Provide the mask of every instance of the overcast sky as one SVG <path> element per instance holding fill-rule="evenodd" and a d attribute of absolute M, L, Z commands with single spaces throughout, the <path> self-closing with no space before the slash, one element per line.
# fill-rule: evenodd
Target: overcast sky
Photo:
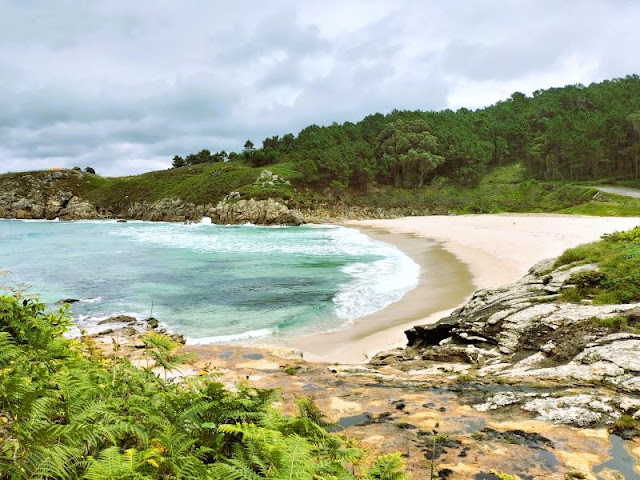
<path fill-rule="evenodd" d="M 105 0 L 0 0 L 0 172 L 56 167 L 93 166 L 100 174 L 113 176 L 167 168 L 175 154 L 184 156 L 202 149 L 240 151 L 247 138 L 259 146 L 264 137 L 298 132 L 307 125 L 359 120 L 371 113 L 403 109 L 478 108 L 508 97 L 514 90 L 528 93 L 541 88 L 591 82 L 640 72 L 640 0 L 509 0 L 321 1 Z"/>

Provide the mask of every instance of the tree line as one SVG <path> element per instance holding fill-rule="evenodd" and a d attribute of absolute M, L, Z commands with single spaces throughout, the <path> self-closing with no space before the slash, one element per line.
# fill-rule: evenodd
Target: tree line
<path fill-rule="evenodd" d="M 533 178 L 544 180 L 583 180 L 611 177 L 638 179 L 640 171 L 640 76 L 631 75 L 586 86 L 580 84 L 534 91 L 531 97 L 517 91 L 507 99 L 485 108 L 475 110 L 411 111 L 395 110 L 388 114 L 374 113 L 357 123 L 348 122 L 326 126 L 310 125 L 296 135 L 290 134 L 265 138 L 260 149 L 249 140 L 245 143 L 243 152 L 211 154 L 207 149 L 173 163 L 175 167 L 211 161 L 240 160 L 256 167 L 283 162 L 292 163 L 303 175 L 304 182 L 309 186 L 364 190 L 375 184 L 391 185 L 404 188 L 417 188 L 437 177 L 445 177 L 464 184 L 475 184 L 489 168 L 519 162 L 525 166 Z"/>

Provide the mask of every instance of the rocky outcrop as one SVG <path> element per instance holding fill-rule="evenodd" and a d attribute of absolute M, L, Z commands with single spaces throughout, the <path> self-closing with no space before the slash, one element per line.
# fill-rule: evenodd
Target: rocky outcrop
<path fill-rule="evenodd" d="M 286 205 L 272 199 L 261 200 L 249 199 L 242 199 L 237 192 L 232 192 L 216 205 L 198 205 L 183 202 L 178 199 L 164 199 L 160 201 L 151 203 L 144 202 L 132 204 L 126 211 L 125 216 L 132 219 L 150 221 L 173 221 L 181 222 L 198 221 L 203 217 L 210 217 L 213 223 L 220 224 L 244 224 L 248 223 L 260 225 L 299 225 L 304 223 L 304 218 L 298 211 L 289 209 Z"/>
<path fill-rule="evenodd" d="M 265 168 L 260 174 L 254 183 L 259 185 L 268 186 L 274 186 L 279 184 L 290 185 L 289 181 L 275 174 L 271 171 Z"/>
<path fill-rule="evenodd" d="M 592 305 L 588 303 L 567 303 L 558 301 L 560 291 L 571 286 L 572 279 L 579 273 L 598 270 L 596 265 L 581 265 L 552 270 L 552 261 L 544 261 L 533 267 L 528 274 L 515 284 L 495 289 L 477 291 L 467 304 L 433 325 L 418 326 L 406 332 L 411 348 L 421 350 L 428 356 L 463 358 L 488 372 L 508 371 L 512 374 L 530 374 L 533 370 L 543 376 L 543 369 L 547 369 L 546 377 L 555 370 L 570 373 L 567 366 L 590 365 L 598 363 L 598 368 L 603 368 L 606 361 L 610 371 L 614 371 L 617 365 L 610 360 L 617 355 L 631 358 L 627 352 L 640 343 L 640 336 L 629 334 L 608 335 L 611 329 L 606 320 L 620 317 L 636 318 L 640 304 L 608 305 Z M 621 368 L 628 370 L 636 368 L 633 363 L 626 363 Z M 640 373 L 640 361 L 636 370 Z"/>
<path fill-rule="evenodd" d="M 191 203 L 186 203 L 179 199 L 169 198 L 154 202 L 137 202 L 130 205 L 122 214 L 128 218 L 137 220 L 152 221 L 184 222 L 193 221 L 198 221 L 207 214 L 205 213 L 211 205 L 202 206 Z"/>
<path fill-rule="evenodd" d="M 101 218 L 103 216 L 93 205 L 73 194 L 68 188 L 72 183 L 83 177 L 83 172 L 71 170 L 63 171 L 41 172 L 30 174 L 24 174 L 11 180 L 3 179 L 2 190 L 0 194 L 0 217 L 5 218 L 28 219 L 47 219 L 51 220 L 58 218 L 65 220 L 75 220 Z"/>
<path fill-rule="evenodd" d="M 301 213 L 295 210 L 290 209 L 285 205 L 272 199 L 260 200 L 256 200 L 252 198 L 248 200 L 241 199 L 233 192 L 224 199 L 208 212 L 214 223 L 227 224 L 244 224 L 248 223 L 264 225 L 299 225 L 305 222 Z"/>
<path fill-rule="evenodd" d="M 0 187 L 0 218 L 80 220 L 102 218 L 119 218 L 124 217 L 137 220 L 152 221 L 187 222 L 198 221 L 203 217 L 210 217 L 214 223 L 225 224 L 298 225 L 304 223 L 304 218 L 299 211 L 290 209 L 283 203 L 273 199 L 259 200 L 241 198 L 239 193 L 233 192 L 216 204 L 214 202 L 202 205 L 186 202 L 178 198 L 166 198 L 151 202 L 132 202 L 124 198 L 121 203 L 101 210 L 73 192 L 77 190 L 77 180 L 82 179 L 85 173 L 72 170 L 48 172 L 37 172 L 33 174 L 22 174 L 3 178 Z M 268 170 L 263 170 L 256 180 L 254 184 L 268 187 L 284 184 L 288 186 L 289 182 Z"/>
<path fill-rule="evenodd" d="M 84 220 L 89 219 L 102 218 L 102 215 L 98 214 L 96 208 L 88 202 L 82 200 L 75 196 L 74 196 L 67 202 L 63 203 L 64 207 L 59 210 L 56 216 L 61 220 Z"/>
<path fill-rule="evenodd" d="M 434 324 L 417 326 L 407 331 L 408 348 L 379 354 L 371 362 L 373 366 L 391 365 L 415 375 L 447 376 L 451 379 L 462 374 L 464 379 L 511 385 L 534 384 L 552 382 L 557 390 L 553 396 L 548 392 L 524 392 L 506 387 L 502 392 L 471 401 L 478 412 L 514 408 L 536 415 L 538 419 L 583 427 L 613 423 L 624 414 L 640 416 L 640 401 L 634 397 L 640 393 L 640 333 L 635 332 L 635 325 L 640 323 L 640 304 L 594 305 L 587 300 L 578 303 L 560 302 L 562 289 L 570 287 L 587 272 L 591 275 L 598 275 L 598 265 L 571 265 L 554 269 L 552 259 L 536 264 L 519 282 L 499 288 L 477 291 L 465 305 Z M 592 389 L 595 385 L 602 389 L 598 394 L 580 388 Z"/>

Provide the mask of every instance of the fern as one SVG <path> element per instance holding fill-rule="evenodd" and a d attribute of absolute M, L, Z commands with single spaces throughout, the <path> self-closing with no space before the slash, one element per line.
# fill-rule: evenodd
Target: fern
<path fill-rule="evenodd" d="M 90 457 L 88 463 L 84 478 L 88 480 L 140 480 L 153 479 L 157 478 L 156 472 L 160 461 L 157 452 L 153 450 L 138 451 L 135 449 L 128 449 L 122 454 L 117 447 L 111 447 L 101 452 L 98 458 Z"/>
<path fill-rule="evenodd" d="M 365 478 L 368 480 L 404 480 L 408 477 L 404 472 L 404 461 L 399 453 L 383 455 L 377 458 L 373 466 L 365 470 Z"/>
<path fill-rule="evenodd" d="M 323 414 L 311 400 L 298 399 L 298 416 L 284 416 L 271 406 L 281 395 L 274 389 L 256 389 L 244 384 L 233 393 L 213 378 L 187 378 L 174 382 L 160 378 L 151 371 L 134 367 L 128 360 L 103 356 L 92 346 L 85 347 L 62 336 L 69 323 L 62 309 L 56 313 L 44 313 L 44 306 L 36 301 L 0 296 L 0 465 L 0 478 L 23 479 L 187 479 L 209 478 L 252 480 L 263 478 L 277 480 L 356 479 L 351 472 L 363 454 L 352 442 L 327 432 Z M 167 372 L 184 359 L 173 352 L 173 345 L 164 338 L 152 336 L 148 341 L 150 358 Z M 402 463 L 394 463 L 393 458 L 381 457 L 375 465 L 371 478 L 400 479 Z"/>

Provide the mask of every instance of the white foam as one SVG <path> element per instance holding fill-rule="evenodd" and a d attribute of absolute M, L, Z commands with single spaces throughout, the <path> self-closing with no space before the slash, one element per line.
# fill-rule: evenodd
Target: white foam
<path fill-rule="evenodd" d="M 207 216 L 201 218 L 203 219 L 200 220 L 200 224 L 205 225 L 210 225 L 212 224 L 212 220 L 211 217 L 205 217 Z"/>
<path fill-rule="evenodd" d="M 273 232 L 299 227 L 267 227 L 250 224 L 230 226 L 214 225 L 206 229 L 183 228 L 184 225 L 155 223 L 151 225 L 147 223 L 143 227 L 132 226 L 128 228 L 109 231 L 111 235 L 122 236 L 138 242 L 176 248 L 181 248 L 199 252 L 264 253 L 297 254 L 312 256 L 332 256 L 336 254 L 355 255 L 380 254 L 384 256 L 384 248 L 394 248 L 384 243 L 376 241 L 356 230 L 342 227 L 308 228 L 305 236 L 282 236 Z M 242 230 L 246 228 L 253 230 L 259 228 L 264 230 L 264 234 L 245 236 Z M 224 235 L 218 235 L 224 230 Z"/>
<path fill-rule="evenodd" d="M 190 338 L 188 337 L 186 340 L 187 345 L 207 345 L 219 343 L 227 343 L 241 340 L 245 340 L 273 335 L 274 329 L 265 328 L 263 329 L 254 330 L 236 334 L 206 337 Z"/>
<path fill-rule="evenodd" d="M 99 303 L 103 300 L 101 296 L 99 296 L 97 297 L 89 298 L 80 300 L 81 303 L 88 303 L 90 304 Z"/>
<path fill-rule="evenodd" d="M 347 324 L 360 317 L 372 314 L 399 300 L 418 284 L 420 267 L 410 258 L 394 246 L 375 240 L 355 229 L 333 226 L 282 227 L 277 229 L 253 225 L 239 226 L 224 226 L 209 224 L 204 216 L 200 223 L 185 225 L 176 223 L 131 221 L 101 230 L 107 234 L 122 237 L 129 242 L 142 243 L 206 253 L 210 252 L 233 259 L 235 254 L 244 254 L 243 260 L 272 255 L 286 255 L 288 263 L 299 257 L 306 263 L 322 265 L 326 260 L 329 264 L 335 260 L 342 265 L 342 274 L 348 278 L 340 284 L 333 299 L 333 311 L 340 323 Z M 264 328 L 235 334 L 188 339 L 191 344 L 202 344 L 228 342 L 271 335 L 275 331 Z M 77 317 L 76 321 L 81 328 L 95 328 L 98 321 L 120 314 L 130 315 L 140 319 L 149 316 L 141 313 L 110 312 L 109 315 Z M 90 220 L 76 223 L 116 223 L 116 220 Z M 83 303 L 102 303 L 101 297 L 82 299 Z M 126 310 L 132 306 L 124 304 L 118 307 Z M 173 325 L 174 329 L 180 330 L 179 325 Z"/>
<path fill-rule="evenodd" d="M 392 255 L 372 263 L 357 263 L 346 266 L 342 269 L 353 281 L 340 285 L 341 291 L 333 298 L 335 315 L 350 322 L 357 318 L 372 314 L 402 299 L 404 295 L 418 285 L 420 268 L 412 259 L 393 247 L 396 251 Z"/>
<path fill-rule="evenodd" d="M 267 228 L 259 234 L 245 235 L 242 230 L 246 228 L 256 229 L 256 225 L 234 226 L 235 231 L 215 224 L 212 228 L 193 230 L 185 229 L 171 223 L 154 228 L 132 228 L 111 232 L 117 235 L 124 235 L 134 240 L 202 252 L 257 254 L 274 254 L 297 255 L 312 257 L 352 257 L 360 259 L 364 256 L 375 257 L 370 262 L 359 260 L 346 266 L 341 270 L 350 277 L 350 281 L 339 286 L 340 292 L 333 298 L 335 315 L 339 318 L 350 322 L 357 318 L 372 314 L 400 300 L 406 292 L 416 287 L 419 279 L 420 266 L 394 246 L 375 240 L 355 229 L 332 226 L 320 226 L 304 227 L 305 235 L 280 235 Z"/>

